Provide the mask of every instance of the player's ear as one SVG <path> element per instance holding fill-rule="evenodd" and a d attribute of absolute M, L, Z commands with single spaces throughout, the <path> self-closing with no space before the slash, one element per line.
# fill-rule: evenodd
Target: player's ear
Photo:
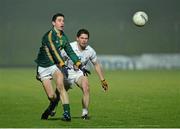
<path fill-rule="evenodd" d="M 55 22 L 53 20 L 52 23 L 53 27 L 55 24 Z"/>
<path fill-rule="evenodd" d="M 80 38 L 76 37 L 76 40 L 79 41 L 79 39 Z"/>

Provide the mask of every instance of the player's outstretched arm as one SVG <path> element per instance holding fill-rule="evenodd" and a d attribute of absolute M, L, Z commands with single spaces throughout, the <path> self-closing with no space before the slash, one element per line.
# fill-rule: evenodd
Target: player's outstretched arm
<path fill-rule="evenodd" d="M 97 61 L 93 63 L 97 74 L 98 74 L 99 78 L 101 81 L 102 89 L 103 87 L 104 91 L 107 91 L 108 89 L 108 83 L 107 82 L 104 78 L 103 72 L 101 67 L 100 64 L 101 63 L 98 63 Z"/>
<path fill-rule="evenodd" d="M 108 89 L 108 84 L 106 80 L 104 79 L 105 80 L 101 80 L 102 87 L 104 90 L 105 91 L 109 90 Z"/>

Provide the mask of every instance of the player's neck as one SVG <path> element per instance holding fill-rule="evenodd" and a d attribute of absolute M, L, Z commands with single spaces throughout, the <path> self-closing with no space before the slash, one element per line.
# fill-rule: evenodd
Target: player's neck
<path fill-rule="evenodd" d="M 62 30 L 58 30 L 55 26 L 54 29 L 55 30 L 57 34 L 61 35 L 62 34 Z"/>
<path fill-rule="evenodd" d="M 78 48 L 80 52 L 81 50 L 81 52 L 85 50 L 85 48 L 80 46 L 78 43 Z"/>

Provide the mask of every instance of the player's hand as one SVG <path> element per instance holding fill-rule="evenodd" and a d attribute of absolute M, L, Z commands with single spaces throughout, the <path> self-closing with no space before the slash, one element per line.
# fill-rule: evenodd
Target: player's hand
<path fill-rule="evenodd" d="M 67 79 L 68 77 L 69 73 L 68 75 L 68 70 L 71 68 L 67 67 L 69 66 L 63 65 L 61 69 L 61 70 Z"/>
<path fill-rule="evenodd" d="M 105 80 L 101 80 L 101 84 L 103 89 L 105 90 L 103 91 L 107 91 L 108 89 L 108 84 L 106 80 L 104 79 Z"/>
<path fill-rule="evenodd" d="M 88 76 L 88 73 L 90 76 L 91 72 L 90 71 L 86 69 L 84 65 L 81 64 L 79 67 L 79 68 L 83 73 L 84 76 Z"/>

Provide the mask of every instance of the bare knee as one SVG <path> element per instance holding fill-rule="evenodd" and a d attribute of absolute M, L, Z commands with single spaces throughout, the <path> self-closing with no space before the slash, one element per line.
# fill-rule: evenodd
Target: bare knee
<path fill-rule="evenodd" d="M 56 86 L 58 90 L 60 93 L 64 91 L 65 89 L 63 81 L 58 81 L 56 84 Z"/>
<path fill-rule="evenodd" d="M 62 73 L 58 73 L 54 76 L 56 76 L 55 79 L 56 77 L 55 82 L 56 80 L 56 86 L 59 92 L 63 91 L 64 89 L 65 91 L 64 85 L 64 81 L 63 83 L 64 77 Z"/>
<path fill-rule="evenodd" d="M 52 100 L 56 98 L 56 96 L 54 92 L 54 90 L 51 83 L 51 80 L 44 80 L 43 82 L 43 86 L 48 98 L 50 99 L 48 100 Z"/>
<path fill-rule="evenodd" d="M 51 101 L 53 101 L 57 98 L 56 97 L 55 93 L 49 93 L 48 95 L 48 99 Z"/>

